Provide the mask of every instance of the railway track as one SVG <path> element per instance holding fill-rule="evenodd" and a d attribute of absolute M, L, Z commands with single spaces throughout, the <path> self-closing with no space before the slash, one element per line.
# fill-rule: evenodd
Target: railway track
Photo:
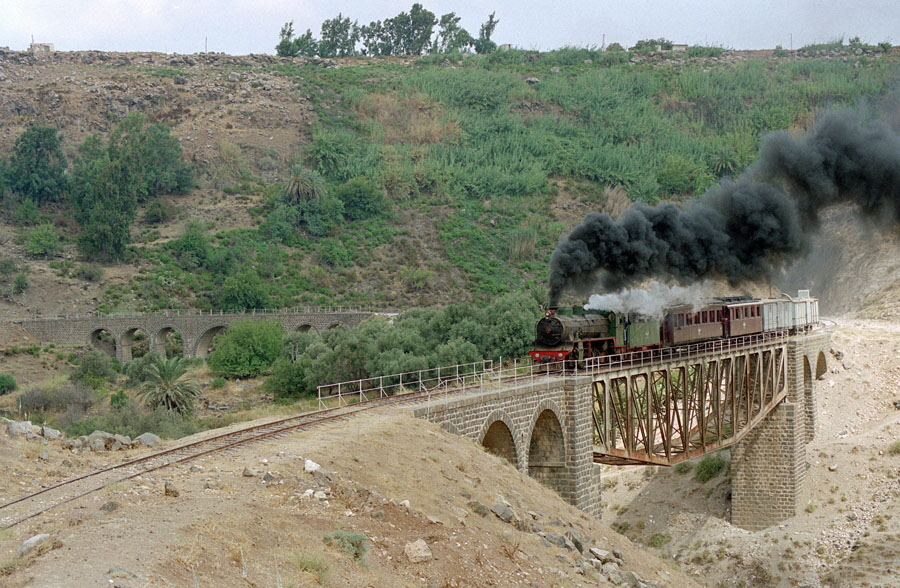
<path fill-rule="evenodd" d="M 413 404 L 435 397 L 427 390 L 368 400 L 338 407 L 325 409 L 281 419 L 272 422 L 239 429 L 161 451 L 94 471 L 84 475 L 62 481 L 0 505 L 0 529 L 7 529 L 39 516 L 53 509 L 100 491 L 114 484 L 132 479 L 164 468 L 189 462 L 204 456 L 330 422 L 349 418 L 360 413 L 387 406 Z"/>

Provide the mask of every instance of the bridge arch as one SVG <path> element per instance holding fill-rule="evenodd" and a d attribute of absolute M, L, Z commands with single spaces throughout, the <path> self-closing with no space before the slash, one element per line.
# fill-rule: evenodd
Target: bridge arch
<path fill-rule="evenodd" d="M 102 327 L 93 330 L 90 335 L 90 344 L 96 349 L 103 352 L 112 357 L 115 358 L 118 345 L 116 336 L 108 329 Z"/>
<path fill-rule="evenodd" d="M 824 351 L 820 351 L 817 358 L 817 362 L 816 366 L 815 377 L 817 380 L 821 379 L 827 372 L 827 362 L 826 357 Z"/>
<path fill-rule="evenodd" d="M 805 415 L 804 423 L 805 433 L 805 442 L 813 441 L 815 429 L 815 404 L 813 392 L 813 379 L 809 356 L 803 355 L 803 373 L 802 404 Z"/>
<path fill-rule="evenodd" d="M 311 331 L 316 332 L 314 328 L 311 324 L 307 323 L 303 324 L 301 324 L 296 330 L 296 332 L 305 333 Z"/>
<path fill-rule="evenodd" d="M 515 429 L 509 417 L 502 410 L 495 410 L 487 418 L 479 441 L 489 452 L 506 460 L 518 469 L 518 453 L 513 433 Z"/>
<path fill-rule="evenodd" d="M 213 340 L 217 335 L 225 330 L 228 326 L 223 324 L 224 325 L 216 325 L 209 328 L 198 338 L 193 350 L 193 357 L 207 358 L 211 350 Z"/>
<path fill-rule="evenodd" d="M 528 455 L 528 472 L 530 476 L 550 488 L 562 494 L 565 484 L 566 444 L 559 409 L 552 402 L 545 400 L 538 406 L 531 428 Z"/>
<path fill-rule="evenodd" d="M 153 350 L 157 353 L 164 357 L 170 357 L 176 355 L 184 355 L 184 342 L 182 334 L 174 327 L 170 325 L 166 325 L 159 329 L 153 337 Z"/>
<path fill-rule="evenodd" d="M 120 353 L 122 362 L 126 362 L 150 352 L 150 347 L 151 341 L 149 335 L 145 329 L 138 327 L 127 329 L 120 338 Z M 139 349 L 141 353 L 136 353 Z"/>

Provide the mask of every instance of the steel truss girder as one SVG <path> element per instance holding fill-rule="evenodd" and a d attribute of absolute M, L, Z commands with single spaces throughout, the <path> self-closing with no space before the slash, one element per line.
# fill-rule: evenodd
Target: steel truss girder
<path fill-rule="evenodd" d="M 670 465 L 730 446 L 738 442 L 786 397 L 786 347 L 782 342 L 732 352 L 702 355 L 602 374 L 592 383 L 594 438 L 593 462 L 617 465 L 645 464 Z"/>

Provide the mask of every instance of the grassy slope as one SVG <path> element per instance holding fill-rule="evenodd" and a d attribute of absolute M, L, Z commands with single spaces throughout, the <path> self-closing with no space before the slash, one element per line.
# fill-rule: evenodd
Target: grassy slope
<path fill-rule="evenodd" d="M 524 52 L 407 62 L 352 60 L 333 67 L 285 61 L 237 70 L 253 89 L 271 84 L 284 90 L 271 101 L 283 111 L 301 102 L 311 114 L 301 119 L 208 106 L 200 98 L 156 113 L 163 121 L 173 120 L 173 134 L 186 137 L 186 153 L 194 146 L 191 128 L 220 124 L 236 135 L 254 123 L 275 138 L 276 147 L 265 150 L 245 139 L 193 151 L 200 186 L 190 195 L 175 199 L 183 214 L 161 225 L 136 224 L 133 263 L 139 271 L 107 288 L 98 305 L 107 310 L 142 310 L 178 306 L 218 307 L 228 276 L 260 277 L 265 285 L 265 305 L 342 304 L 406 307 L 490 296 L 524 287 L 541 297 L 548 259 L 556 240 L 589 209 L 604 209 L 609 186 L 621 186 L 632 198 L 653 202 L 663 199 L 681 200 L 702 192 L 721 177 L 738 173 L 753 161 L 761 135 L 776 129 L 805 130 L 821 109 L 880 101 L 900 72 L 896 55 L 849 55 L 848 59 L 756 56 L 675 61 L 656 57 L 633 64 L 608 54 L 563 50 L 537 56 Z M 293 162 L 321 172 L 332 191 L 351 178 L 364 176 L 385 191 L 383 213 L 373 218 L 341 221 L 317 235 L 303 227 L 279 242 L 258 228 L 265 223 Z M 170 81 L 180 76 L 225 78 L 229 69 L 169 67 L 115 74 L 118 81 L 137 75 Z M 178 241 L 189 218 L 195 221 L 205 243 Z M 293 131 L 300 136 L 292 143 L 278 138 Z"/>

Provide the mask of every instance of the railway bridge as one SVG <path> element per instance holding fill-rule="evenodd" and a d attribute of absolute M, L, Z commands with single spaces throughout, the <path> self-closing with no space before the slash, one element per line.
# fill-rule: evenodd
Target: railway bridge
<path fill-rule="evenodd" d="M 597 517 L 601 512 L 599 464 L 645 464 L 670 465 L 728 447 L 732 450 L 732 523 L 751 530 L 766 528 L 797 514 L 804 498 L 804 480 L 809 464 L 805 446 L 813 439 L 816 427 L 815 381 L 826 373 L 831 331 L 823 328 L 800 334 L 777 333 L 605 358 L 576 373 L 553 373 L 544 366 L 516 367 L 494 377 L 472 376 L 463 395 L 439 395 L 415 410 L 415 415 L 475 441 L 556 491 L 570 503 Z"/>
<path fill-rule="evenodd" d="M 208 354 L 213 338 L 233 322 L 250 319 L 261 320 L 266 319 L 278 322 L 288 331 L 322 331 L 340 326 L 355 326 L 375 313 L 372 312 L 328 307 L 279 310 L 255 310 L 240 312 L 206 311 L 166 311 L 150 314 L 120 315 L 93 314 L 48 318 L 27 319 L 12 321 L 43 342 L 77 345 L 91 344 L 124 362 L 132 359 L 132 348 L 138 340 L 146 340 L 149 352 L 162 352 L 171 338 L 179 338 L 184 357 L 204 357 Z"/>

